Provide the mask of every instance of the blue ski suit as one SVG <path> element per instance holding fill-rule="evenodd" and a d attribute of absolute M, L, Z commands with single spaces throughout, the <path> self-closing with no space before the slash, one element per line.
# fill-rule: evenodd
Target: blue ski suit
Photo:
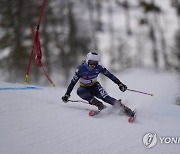
<path fill-rule="evenodd" d="M 87 101 L 90 102 L 90 101 L 94 96 L 98 98 L 103 100 L 103 101 L 112 105 L 113 105 L 116 100 L 116 99 L 108 95 L 107 93 L 101 85 L 97 80 L 98 75 L 101 73 L 110 79 L 115 83 L 118 85 L 122 82 L 104 67 L 100 66 L 102 65 L 97 65 L 94 69 L 90 69 L 85 62 L 84 64 L 79 65 L 67 89 L 66 94 L 70 96 L 70 94 L 78 80 L 79 80 L 80 84 L 80 86 L 77 90 L 77 92 L 78 96 Z"/>

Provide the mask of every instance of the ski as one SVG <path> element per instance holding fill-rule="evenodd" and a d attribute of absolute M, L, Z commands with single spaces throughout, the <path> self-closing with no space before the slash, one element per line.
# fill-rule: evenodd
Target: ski
<path fill-rule="evenodd" d="M 97 115 L 103 110 L 94 111 L 96 110 L 90 110 L 88 114 L 90 114 L 88 115 L 92 117 Z M 130 118 L 128 115 L 128 122 L 130 123 L 134 122 L 134 121 L 136 117 L 136 111 L 134 110 L 133 112 L 135 113 L 134 116 L 130 116 Z"/>
<path fill-rule="evenodd" d="M 89 116 L 93 116 L 97 115 L 102 111 L 98 110 L 99 111 L 90 110 L 89 112 Z"/>

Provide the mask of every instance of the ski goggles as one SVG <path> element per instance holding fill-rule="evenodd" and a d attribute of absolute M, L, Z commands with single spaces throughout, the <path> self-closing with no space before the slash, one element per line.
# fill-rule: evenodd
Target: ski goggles
<path fill-rule="evenodd" d="M 98 65 L 98 61 L 95 61 L 89 60 L 88 65 L 90 65 L 97 66 Z"/>

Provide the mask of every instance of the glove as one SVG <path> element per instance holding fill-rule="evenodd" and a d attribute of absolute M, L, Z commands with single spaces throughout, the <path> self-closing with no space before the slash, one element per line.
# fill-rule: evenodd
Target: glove
<path fill-rule="evenodd" d="M 67 103 L 70 96 L 71 95 L 66 94 L 62 97 L 62 101 L 65 103 Z"/>
<path fill-rule="evenodd" d="M 122 83 L 121 83 L 117 86 L 119 86 L 119 89 L 123 92 L 127 90 L 127 86 Z"/>

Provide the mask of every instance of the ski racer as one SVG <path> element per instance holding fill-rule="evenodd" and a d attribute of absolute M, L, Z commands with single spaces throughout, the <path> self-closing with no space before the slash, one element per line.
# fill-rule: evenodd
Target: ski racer
<path fill-rule="evenodd" d="M 97 110 L 101 110 L 105 108 L 105 106 L 101 101 L 97 100 L 100 99 L 109 104 L 117 108 L 119 108 L 123 109 L 123 112 L 127 114 L 129 116 L 134 116 L 134 112 L 129 108 L 123 104 L 122 104 L 120 99 L 118 100 L 108 95 L 108 94 L 97 80 L 98 75 L 101 73 L 110 79 L 116 84 L 118 85 L 119 89 L 123 92 L 127 90 L 127 86 L 124 84 L 104 67 L 103 67 L 99 64 L 100 58 L 100 56 L 98 52 L 89 52 L 87 55 L 86 60 L 85 62 L 78 66 L 78 68 L 75 73 L 69 85 L 65 94 L 62 98 L 63 102 L 67 103 L 71 93 L 76 83 L 79 81 L 80 86 L 77 90 L 77 95 L 83 99 L 89 102 L 90 105 L 94 105 L 99 109 Z"/>

